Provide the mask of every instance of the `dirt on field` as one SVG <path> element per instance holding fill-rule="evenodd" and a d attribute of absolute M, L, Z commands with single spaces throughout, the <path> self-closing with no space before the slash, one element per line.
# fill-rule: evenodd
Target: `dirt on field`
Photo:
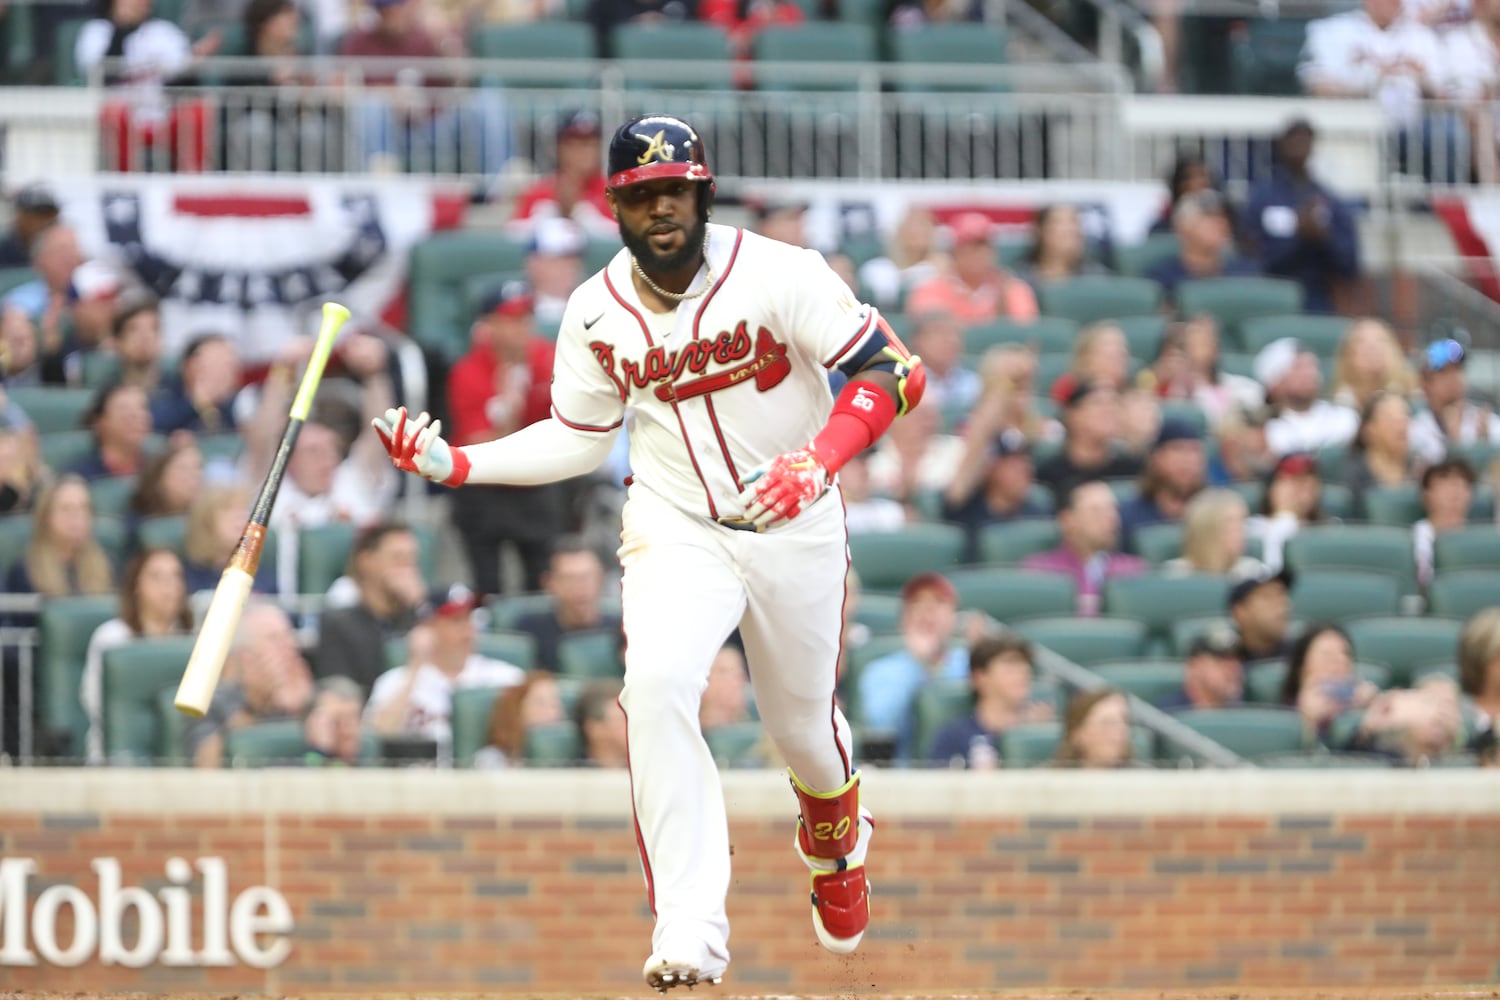
<path fill-rule="evenodd" d="M 1500 1000 L 1500 986 L 1456 986 L 1413 988 L 1342 988 L 1332 987 L 1177 989 L 1127 989 L 1016 990 L 952 993 L 903 992 L 899 993 L 778 994 L 737 994 L 709 987 L 667 994 L 670 1000 L 871 1000 Z M 389 1000 L 630 1000 L 634 997 L 657 997 L 656 993 L 645 990 L 638 994 L 584 994 L 532 993 L 518 990 L 493 993 L 388 993 L 372 994 L 336 993 L 285 994 L 279 1000 Z M 152 994 L 136 992 L 109 993 L 58 991 L 27 992 L 0 992 L 0 1000 L 127 1000 L 131 998 L 161 1000 L 278 1000 L 255 993 L 188 993 Z"/>

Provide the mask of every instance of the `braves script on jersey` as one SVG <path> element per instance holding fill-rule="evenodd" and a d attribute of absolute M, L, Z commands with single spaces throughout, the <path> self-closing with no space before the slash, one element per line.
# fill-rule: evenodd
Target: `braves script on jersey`
<path fill-rule="evenodd" d="M 707 293 L 664 315 L 644 308 L 633 286 L 629 254 L 623 251 L 572 295 L 560 332 L 552 392 L 554 415 L 573 428 L 602 431 L 621 425 L 628 406 L 633 412 L 630 454 L 633 476 L 679 509 L 715 518 L 741 516 L 742 477 L 759 464 L 807 443 L 823 425 L 833 401 L 825 371 L 858 347 L 876 327 L 874 310 L 859 303 L 819 254 L 730 227 L 709 224 L 709 262 L 717 281 Z"/>

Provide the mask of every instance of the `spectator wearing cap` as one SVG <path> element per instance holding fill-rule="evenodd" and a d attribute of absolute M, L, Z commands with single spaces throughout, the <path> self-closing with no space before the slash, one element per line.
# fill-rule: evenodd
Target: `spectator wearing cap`
<path fill-rule="evenodd" d="M 1290 650 L 1290 590 L 1294 576 L 1287 569 L 1275 570 L 1261 566 L 1233 577 L 1227 601 L 1229 615 L 1237 630 L 1240 662 L 1248 667 L 1259 661 L 1282 660 Z"/>
<path fill-rule="evenodd" d="M 969 682 L 973 692 L 973 712 L 966 717 L 954 720 L 937 733 L 928 757 L 935 766 L 980 770 L 994 769 L 1001 766 L 999 742 L 1005 731 L 1018 724 L 1050 721 L 1055 715 L 1052 703 L 1034 697 L 1033 682 L 1035 677 L 1033 653 L 1031 643 L 1017 633 L 1007 630 L 981 639 L 969 649 Z"/>
<path fill-rule="evenodd" d="M 1421 475 L 1421 502 L 1426 516 L 1413 524 L 1413 543 L 1418 582 L 1424 587 L 1430 584 L 1434 575 L 1434 549 L 1436 536 L 1465 528 L 1473 500 L 1476 477 L 1473 467 L 1461 457 L 1450 456 L 1426 468 Z M 1500 593 L 1494 599 L 1500 604 Z"/>
<path fill-rule="evenodd" d="M 533 292 L 524 282 L 510 281 L 487 293 L 472 327 L 471 349 L 453 366 L 448 379 L 448 401 L 452 422 L 449 440 L 457 447 L 497 439 L 550 416 L 550 386 L 555 346 L 535 333 Z M 454 493 L 453 519 L 464 540 L 477 590 L 483 594 L 500 594 L 499 549 L 507 544 L 515 547 L 520 558 L 525 589 L 531 592 L 540 588 L 554 541 L 563 532 L 561 488 L 555 484 L 534 487 L 484 486 Z"/>
<path fill-rule="evenodd" d="M 1141 477 L 1137 496 L 1125 502 L 1120 509 L 1121 533 L 1125 547 L 1133 549 L 1136 531 L 1148 525 L 1181 521 L 1191 499 L 1203 489 L 1208 471 L 1202 432 L 1194 424 L 1179 418 L 1168 418 L 1162 422 Z"/>
<path fill-rule="evenodd" d="M 1115 444 L 1122 418 L 1119 392 L 1103 383 L 1081 382 L 1073 388 L 1064 401 L 1063 421 L 1066 431 L 1061 451 L 1037 465 L 1036 479 L 1059 499 L 1075 485 L 1085 480 L 1134 478 L 1141 473 L 1141 462 L 1133 456 L 1118 451 Z"/>
<path fill-rule="evenodd" d="M 1260 510 L 1249 522 L 1250 534 L 1261 541 L 1263 561 L 1273 569 L 1283 564 L 1283 551 L 1288 540 L 1304 526 L 1326 520 L 1322 510 L 1322 482 L 1317 458 L 1309 453 L 1293 453 L 1280 458 L 1267 476 Z"/>
<path fill-rule="evenodd" d="M 537 320 L 554 330 L 559 327 L 569 298 L 583 279 L 583 259 L 587 244 L 586 236 L 579 225 L 566 218 L 544 218 L 536 220 L 528 241 L 528 251 L 525 264 L 526 276 L 533 298 L 533 311 Z"/>
<path fill-rule="evenodd" d="M 1500 604 L 1479 611 L 1469 618 L 1460 634 L 1457 652 L 1459 678 L 1462 691 L 1475 710 L 1477 730 L 1493 732 L 1500 728 Z"/>
<path fill-rule="evenodd" d="M 599 555 L 580 536 L 568 535 L 558 538 L 552 549 L 541 588 L 551 599 L 551 607 L 530 612 L 518 617 L 514 629 L 529 635 L 536 641 L 536 660 L 539 670 L 558 671 L 558 647 L 565 636 L 589 633 L 619 633 L 621 625 L 620 614 L 606 610 L 602 602 L 605 582 L 605 569 Z"/>
<path fill-rule="evenodd" d="M 32 262 L 32 245 L 39 234 L 59 218 L 60 206 L 51 188 L 43 183 L 37 182 L 20 187 L 12 196 L 13 216 L 12 230 L 0 240 L 0 268 L 19 268 L 30 267 Z"/>
<path fill-rule="evenodd" d="M 1418 473 L 1416 457 L 1410 446 L 1410 404 L 1407 399 L 1394 393 L 1380 392 L 1365 403 L 1360 414 L 1359 426 L 1350 446 L 1344 481 L 1354 499 L 1354 516 L 1362 518 L 1368 515 L 1364 496 L 1372 489 L 1402 486 L 1413 481 Z"/>
<path fill-rule="evenodd" d="M 350 555 L 349 574 L 358 592 L 356 604 L 325 611 L 319 620 L 319 637 L 315 664 L 317 677 L 347 676 L 370 689 L 384 669 L 386 640 L 406 633 L 417 621 L 417 611 L 428 592 L 419 564 L 419 549 L 416 535 L 404 524 L 387 520 L 358 534 Z"/>
<path fill-rule="evenodd" d="M 1189 647 L 1181 690 L 1158 702 L 1157 707 L 1168 712 L 1225 708 L 1239 704 L 1243 696 L 1244 675 L 1238 640 L 1232 627 L 1217 623 L 1207 628 L 1194 637 Z"/>
<path fill-rule="evenodd" d="M 1179 285 L 1188 280 L 1259 274 L 1257 264 L 1233 254 L 1234 234 L 1228 206 L 1223 196 L 1210 188 L 1181 197 L 1173 211 L 1173 229 L 1179 240 L 1178 254 L 1154 267 L 1148 275 L 1162 287 L 1168 302 L 1175 302 Z"/>
<path fill-rule="evenodd" d="M 526 673 L 517 665 L 476 654 L 473 613 L 479 604 L 474 594 L 460 584 L 431 592 L 423 606 L 417 623 L 407 634 L 407 663 L 380 674 L 373 687 L 365 711 L 365 721 L 384 737 L 400 736 L 429 738 L 437 744 L 439 760 L 451 758 L 452 731 L 451 724 L 453 695 L 457 691 L 472 688 L 506 688 L 523 682 Z"/>
<path fill-rule="evenodd" d="M 1285 128 L 1276 141 L 1271 176 L 1252 187 L 1245 210 L 1243 230 L 1257 251 L 1260 267 L 1266 274 L 1297 281 L 1305 291 L 1305 309 L 1314 312 L 1335 312 L 1335 296 L 1360 275 L 1358 239 L 1353 215 L 1346 203 L 1314 177 L 1309 166 L 1315 139 L 1314 127 L 1305 119 L 1296 119 Z"/>
<path fill-rule="evenodd" d="M 1074 485 L 1065 495 L 1056 518 L 1063 543 L 1057 549 L 1028 556 L 1021 565 L 1028 571 L 1066 575 L 1074 581 L 1077 591 L 1077 614 L 1087 617 L 1097 616 L 1104 587 L 1109 580 L 1142 575 L 1150 569 L 1144 559 L 1120 551 L 1120 515 L 1115 494 L 1103 480 L 1089 479 Z"/>
<path fill-rule="evenodd" d="M 981 387 L 979 375 L 965 366 L 963 327 L 952 314 L 938 311 L 923 314 L 918 317 L 911 339 L 912 351 L 922 359 L 927 378 L 924 401 L 943 411 L 968 411 L 977 400 Z"/>
<path fill-rule="evenodd" d="M 62 380 L 70 384 L 82 383 L 82 355 L 105 348 L 110 335 L 116 306 L 123 288 L 122 280 L 110 267 L 96 261 L 86 261 L 74 270 L 69 286 L 67 315 L 71 329 L 60 358 L 54 355 L 51 364 L 60 362 Z M 49 362 L 44 360 L 44 371 Z"/>
<path fill-rule="evenodd" d="M 858 707 L 866 728 L 895 734 L 895 759 L 908 762 L 917 748 L 912 745 L 915 701 L 920 690 L 929 680 L 960 681 L 968 677 L 969 659 L 966 649 L 958 643 L 959 601 L 956 589 L 946 577 L 932 571 L 913 576 L 902 588 L 901 631 L 904 645 L 901 650 L 870 661 L 858 675 Z"/>
<path fill-rule="evenodd" d="M 92 431 L 94 443 L 89 455 L 69 470 L 89 481 L 118 476 L 134 476 L 141 472 L 147 460 L 146 445 L 152 430 L 151 415 L 146 395 L 140 388 L 115 382 L 101 388 L 95 395 L 83 419 L 84 425 Z"/>
<path fill-rule="evenodd" d="M 914 316 L 931 311 L 947 311 L 965 325 L 986 323 L 1001 318 L 1025 322 L 1035 319 L 1039 312 L 1036 297 L 1030 286 L 1000 265 L 994 242 L 994 223 L 981 213 L 964 213 L 951 222 L 952 246 L 950 268 L 914 288 L 907 302 L 907 311 Z"/>
<path fill-rule="evenodd" d="M 560 123 L 556 137 L 556 166 L 553 172 L 540 178 L 520 194 L 516 200 L 511 222 L 513 226 L 529 226 L 544 218 L 559 217 L 570 219 L 591 234 L 606 237 L 618 237 L 618 228 L 606 198 L 606 182 L 603 172 L 601 122 L 597 113 L 590 110 L 576 110 L 566 114 Z"/>
<path fill-rule="evenodd" d="M 1049 395 L 1055 402 L 1063 403 L 1078 384 L 1085 382 L 1107 385 L 1122 393 L 1129 382 L 1131 360 L 1127 338 L 1120 327 L 1112 321 L 1101 321 L 1090 324 L 1080 331 L 1074 341 L 1071 367 L 1054 382 Z"/>
<path fill-rule="evenodd" d="M 1264 427 L 1265 448 L 1270 457 L 1277 458 L 1295 452 L 1311 452 L 1327 446 L 1349 444 L 1358 430 L 1359 416 L 1353 409 L 1320 398 L 1323 380 L 1317 356 L 1293 338 L 1285 337 L 1271 342 L 1256 355 L 1253 365 L 1254 374 L 1263 387 L 1272 415 Z"/>
<path fill-rule="evenodd" d="M 153 396 L 151 403 L 153 426 L 157 433 L 169 434 L 178 431 L 213 434 L 235 432 L 237 425 L 234 402 L 241 389 L 241 370 L 237 351 L 233 343 L 221 334 L 203 334 L 191 340 L 185 348 L 177 374 Z"/>
<path fill-rule="evenodd" d="M 1423 351 L 1420 388 L 1427 405 L 1412 420 L 1413 442 L 1420 458 L 1427 463 L 1437 463 L 1452 447 L 1480 442 L 1500 442 L 1500 418 L 1488 407 L 1471 402 L 1467 397 L 1466 362 L 1468 353 L 1460 340 L 1447 338 L 1430 343 Z"/>
<path fill-rule="evenodd" d="M 1033 490 L 1036 480 L 1030 444 L 1018 429 L 1008 428 L 995 432 L 982 424 L 966 430 L 964 458 L 943 496 L 943 520 L 961 525 L 965 532 L 965 562 L 980 562 L 980 539 L 986 526 L 1026 518 L 1047 517 L 1051 509 L 1035 497 Z"/>

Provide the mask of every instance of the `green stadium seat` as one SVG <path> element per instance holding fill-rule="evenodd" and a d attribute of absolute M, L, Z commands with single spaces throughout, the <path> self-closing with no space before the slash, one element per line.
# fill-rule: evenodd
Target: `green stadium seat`
<path fill-rule="evenodd" d="M 117 570 L 124 564 L 130 545 L 130 539 L 124 521 L 119 518 L 106 515 L 95 515 L 93 536 L 103 549 Z"/>
<path fill-rule="evenodd" d="M 1184 281 L 1178 288 L 1177 297 L 1178 312 L 1184 316 L 1211 314 L 1219 323 L 1227 346 L 1242 345 L 1238 325 L 1251 317 L 1300 313 L 1303 307 L 1304 291 L 1298 283 L 1289 280 L 1258 277 L 1222 277 Z"/>
<path fill-rule="evenodd" d="M 1391 769 L 1394 765 L 1390 758 L 1379 754 L 1335 753 L 1324 751 L 1311 751 L 1296 753 L 1274 754 L 1257 758 L 1255 762 L 1256 766 L 1269 769 L 1284 770 L 1358 769 Z"/>
<path fill-rule="evenodd" d="M 1163 316 L 1137 315 L 1119 317 L 1114 321 L 1125 335 L 1130 356 L 1146 363 L 1153 362 L 1158 353 L 1169 321 Z"/>
<path fill-rule="evenodd" d="M 1198 430 L 1204 436 L 1206 448 L 1212 446 L 1214 436 L 1209 431 L 1207 415 L 1198 403 L 1188 400 L 1163 400 L 1160 405 L 1163 419 L 1170 418 L 1184 422 Z"/>
<path fill-rule="evenodd" d="M 1039 618 L 1017 623 L 1016 629 L 1035 643 L 1080 666 L 1086 666 L 1144 655 L 1148 630 L 1145 623 L 1134 619 L 1065 617 Z"/>
<path fill-rule="evenodd" d="M 939 66 L 945 68 L 964 66 L 1002 67 L 1007 61 L 1007 36 L 1002 28 L 971 23 L 931 23 L 890 32 L 887 39 L 894 62 L 908 66 Z M 896 90 L 908 92 L 1003 91 L 1009 88 L 997 84 L 986 85 L 960 81 L 936 82 L 918 75 L 897 78 Z"/>
<path fill-rule="evenodd" d="M 453 762 L 456 767 L 471 767 L 475 753 L 487 744 L 491 717 L 496 701 L 504 689 L 497 687 L 476 687 L 454 691 L 450 718 Z"/>
<path fill-rule="evenodd" d="M 1434 542 L 1434 567 L 1440 573 L 1461 569 L 1477 569 L 1500 570 L 1500 532 L 1493 526 L 1472 526 L 1437 535 Z"/>
<path fill-rule="evenodd" d="M 754 753 L 764 737 L 763 727 L 759 722 L 748 721 L 713 727 L 704 734 L 706 742 L 717 765 L 721 768 L 740 768 L 761 766 Z"/>
<path fill-rule="evenodd" d="M 175 706 L 176 691 L 174 686 L 168 686 L 159 692 L 157 702 L 158 735 L 156 757 L 157 765 L 170 766 L 190 766 L 191 762 L 184 756 L 184 736 L 187 726 L 187 719 Z"/>
<path fill-rule="evenodd" d="M 885 5 L 884 0 L 836 0 L 838 20 L 865 25 L 876 31 L 877 36 L 883 33 L 886 24 Z"/>
<path fill-rule="evenodd" d="M 1397 617 L 1373 617 L 1350 621 L 1345 626 L 1353 642 L 1356 659 L 1362 662 L 1383 664 L 1391 668 L 1393 682 L 1404 686 L 1412 681 L 1414 671 L 1423 666 L 1453 660 L 1457 655 L 1458 639 L 1463 624 L 1460 620 L 1426 617 L 1401 616 Z"/>
<path fill-rule="evenodd" d="M 1258 663 L 1247 671 L 1245 681 L 1245 701 L 1255 704 L 1277 705 L 1281 703 L 1281 691 L 1289 665 L 1281 661 Z M 1356 662 L 1355 669 L 1357 676 L 1383 690 L 1392 686 L 1395 680 L 1394 672 L 1388 667 L 1380 663 Z"/>
<path fill-rule="evenodd" d="M 137 488 L 137 478 L 133 476 L 114 476 L 94 480 L 88 485 L 94 512 L 98 516 L 122 517 L 128 513 L 130 502 Z"/>
<path fill-rule="evenodd" d="M 116 355 L 99 351 L 89 351 L 80 355 L 81 363 L 81 377 L 82 385 L 95 390 L 116 380 L 120 373 L 120 364 Z"/>
<path fill-rule="evenodd" d="M 1245 30 L 1231 34 L 1230 60 L 1231 84 L 1234 93 L 1264 97 L 1301 97 L 1302 90 L 1297 71 L 1305 42 L 1307 18 L 1279 16 L 1256 16 L 1245 19 Z"/>
<path fill-rule="evenodd" d="M 926 761 L 930 760 L 933 743 L 939 732 L 951 722 L 969 716 L 973 710 L 973 690 L 968 681 L 944 681 L 936 680 L 927 682 L 919 691 L 914 706 L 913 748 L 915 760 Z"/>
<path fill-rule="evenodd" d="M 299 594 L 323 594 L 346 570 L 357 532 L 353 523 L 342 522 L 302 529 L 298 533 L 298 560 L 297 571 Z M 429 524 L 408 525 L 419 543 L 419 561 L 423 577 L 430 580 L 436 576 L 437 544 L 435 529 Z"/>
<path fill-rule="evenodd" d="M 925 571 L 943 571 L 958 564 L 962 558 L 965 544 L 964 531 L 956 525 L 922 523 L 909 525 L 897 532 L 851 534 L 849 540 L 852 564 L 865 590 L 875 592 L 897 592 L 912 576 Z"/>
<path fill-rule="evenodd" d="M 617 66 L 624 71 L 627 89 L 658 88 L 665 87 L 675 90 L 733 90 L 733 65 L 728 37 L 718 26 L 701 22 L 660 22 L 656 23 L 624 23 L 615 27 L 610 41 L 613 59 L 630 64 Z M 718 62 L 719 68 L 707 73 L 685 73 L 678 63 L 688 52 L 694 62 Z"/>
<path fill-rule="evenodd" d="M 23 386 L 7 387 L 6 394 L 9 400 L 19 405 L 33 424 L 38 434 L 78 429 L 95 396 L 95 390 L 84 388 L 72 388 L 48 386 Z"/>
<path fill-rule="evenodd" d="M 209 434 L 197 436 L 195 442 L 206 462 L 216 460 L 237 461 L 245 449 L 242 435 L 226 433 L 224 434 Z"/>
<path fill-rule="evenodd" d="M 946 574 L 958 591 L 961 607 L 983 611 L 1000 621 L 1009 623 L 1028 618 L 1067 615 L 1074 613 L 1077 606 L 1077 588 L 1072 578 L 1064 575 L 1035 573 L 1009 566 L 974 566 L 955 569 Z"/>
<path fill-rule="evenodd" d="M 522 617 L 535 613 L 550 611 L 555 604 L 550 593 L 532 593 L 492 596 L 486 599 L 485 606 L 489 616 L 489 628 L 500 631 L 513 629 Z"/>
<path fill-rule="evenodd" d="M 567 676 L 585 678 L 618 678 L 623 676 L 624 666 L 620 658 L 620 636 L 616 631 L 596 631 L 565 634 L 558 642 L 558 672 Z"/>
<path fill-rule="evenodd" d="M 1268 707 L 1246 707 L 1184 711 L 1174 717 L 1181 723 L 1243 757 L 1253 759 L 1263 756 L 1296 752 L 1307 749 L 1310 743 L 1299 715 L 1288 709 Z"/>
<path fill-rule="evenodd" d="M 239 768 L 274 766 L 300 766 L 303 762 L 306 746 L 302 722 L 296 720 L 280 720 L 248 726 L 229 731 L 224 739 L 224 759 L 229 766 Z"/>
<path fill-rule="evenodd" d="M 525 247 L 522 241 L 494 230 L 472 228 L 438 233 L 412 247 L 409 264 L 409 327 L 420 345 L 451 363 L 467 351 L 471 316 L 462 314 L 461 282 L 472 275 L 524 269 Z"/>
<path fill-rule="evenodd" d="M 1373 524 L 1407 528 L 1425 516 L 1422 506 L 1419 486 L 1415 483 L 1404 483 L 1398 486 L 1375 486 L 1365 491 L 1362 498 L 1364 506 L 1365 520 Z"/>
<path fill-rule="evenodd" d="M 82 758 L 85 752 L 88 721 L 78 698 L 88 644 L 99 625 L 118 615 L 118 598 L 112 594 L 50 598 L 43 603 L 38 623 L 40 641 L 36 695 L 41 725 L 60 754 L 72 758 Z"/>
<path fill-rule="evenodd" d="M 34 280 L 37 276 L 35 271 L 29 267 L 12 267 L 10 268 L 0 268 L 0 295 L 7 293 L 20 286 Z M 16 386 L 10 391 L 15 391 L 22 387 Z"/>
<path fill-rule="evenodd" d="M 65 472 L 82 462 L 93 452 L 95 445 L 92 431 L 85 429 L 52 431 L 39 437 L 39 447 L 41 460 L 47 467 L 58 473 Z"/>
<path fill-rule="evenodd" d="M 22 513 L 0 516 L 0 573 L 8 572 L 9 568 L 23 558 L 32 536 L 33 528 L 33 519 L 31 513 Z"/>
<path fill-rule="evenodd" d="M 1286 564 L 1297 573 L 1311 569 L 1362 569 L 1378 571 L 1395 577 L 1402 593 L 1411 594 L 1417 591 L 1412 537 L 1409 529 L 1372 525 L 1338 525 L 1334 526 L 1312 526 L 1302 529 L 1288 540 L 1285 549 Z M 1324 486 L 1324 501 L 1328 501 L 1334 487 Z M 1332 504 L 1326 504 L 1328 509 L 1332 514 Z M 1383 613 L 1372 610 L 1370 614 Z"/>
<path fill-rule="evenodd" d="M 853 621 L 868 628 L 872 634 L 889 633 L 899 631 L 902 608 L 902 603 L 898 595 L 860 592 L 858 596 Z"/>
<path fill-rule="evenodd" d="M 1293 617 L 1307 622 L 1322 621 L 1344 622 L 1369 615 L 1395 615 L 1399 609 L 1400 586 L 1396 576 L 1367 570 L 1313 569 L 1297 572 L 1291 593 Z"/>
<path fill-rule="evenodd" d="M 835 64 L 842 63 L 873 63 L 879 60 L 878 36 L 876 31 L 864 25 L 835 21 L 806 21 L 799 24 L 767 26 L 755 34 L 752 45 L 753 58 L 758 62 Z M 777 79 L 778 74 L 756 74 L 755 87 L 761 91 L 782 91 L 857 90 L 860 82 L 856 73 L 849 70 L 827 79 L 797 76 Z"/>
<path fill-rule="evenodd" d="M 1071 352 L 1076 335 L 1080 327 L 1077 322 L 1062 317 L 1040 316 L 1030 323 L 1007 320 L 994 321 L 969 327 L 964 332 L 964 350 L 967 355 L 981 355 L 991 348 L 1005 344 L 1019 344 L 1032 346 L 1041 353 L 1063 354 Z"/>
<path fill-rule="evenodd" d="M 471 42 L 473 54 L 478 58 L 505 61 L 509 63 L 526 61 L 559 63 L 578 62 L 573 83 L 581 83 L 588 75 L 582 62 L 596 57 L 596 38 L 594 28 L 585 20 L 556 19 L 529 22 L 485 25 L 474 32 Z M 538 74 L 508 67 L 498 73 L 496 81 L 512 88 L 555 88 L 567 86 L 570 82 L 557 74 Z"/>
<path fill-rule="evenodd" d="M 1184 616 L 1206 616 L 1222 613 L 1226 606 L 1230 583 L 1228 576 L 1201 574 L 1170 576 L 1155 574 L 1107 580 L 1104 586 L 1102 609 L 1108 615 L 1139 620 L 1148 627 L 1148 640 L 1164 651 L 1170 646 L 1172 625 Z"/>
<path fill-rule="evenodd" d="M 151 763 L 160 752 L 161 726 L 158 707 L 162 689 L 177 687 L 196 639 L 192 635 L 141 639 L 106 651 L 103 656 L 102 688 L 103 700 L 103 735 L 105 755 L 110 762 L 142 765 Z"/>
<path fill-rule="evenodd" d="M 1500 605 L 1500 569 L 1479 570 L 1457 570 L 1438 573 L 1429 587 L 1429 610 L 1431 614 L 1465 621 L 1480 610 Z"/>
<path fill-rule="evenodd" d="M 142 519 L 137 526 L 137 539 L 142 548 L 162 547 L 171 549 L 180 555 L 184 554 L 187 529 L 187 515 L 170 515 Z"/>
<path fill-rule="evenodd" d="M 79 18 L 62 21 L 57 27 L 53 55 L 53 71 L 54 83 L 61 86 L 82 86 L 86 81 L 77 64 L 75 56 L 77 40 L 86 19 Z"/>
<path fill-rule="evenodd" d="M 1032 554 L 1049 551 L 1057 547 L 1061 541 L 1059 530 L 1053 518 L 1028 518 L 989 525 L 982 529 L 980 535 L 980 551 L 982 559 L 988 563 L 1017 565 Z"/>
<path fill-rule="evenodd" d="M 1322 489 L 1320 503 L 1323 512 L 1327 517 L 1342 521 L 1350 521 L 1355 519 L 1355 503 L 1353 494 L 1349 487 L 1340 483 L 1330 483 L 1324 482 Z"/>
<path fill-rule="evenodd" d="M 1137 529 L 1134 535 L 1132 548 L 1136 554 L 1147 560 L 1154 566 L 1160 566 L 1167 561 L 1182 556 L 1183 528 L 1180 523 L 1164 522 L 1157 524 L 1147 525 Z"/>
<path fill-rule="evenodd" d="M 1179 693 L 1182 688 L 1185 669 L 1182 660 L 1143 659 L 1096 664 L 1091 668 L 1094 673 L 1109 684 L 1154 705 Z"/>
<path fill-rule="evenodd" d="M 1305 349 L 1310 350 L 1325 360 L 1334 358 L 1338 347 L 1352 322 L 1346 317 L 1315 314 L 1295 314 L 1251 316 L 1240 324 L 1240 344 L 1247 353 L 1254 354 L 1275 340 L 1285 337 L 1295 337 Z"/>
<path fill-rule="evenodd" d="M 1142 242 L 1114 247 L 1115 271 L 1122 276 L 1133 277 L 1144 277 L 1156 267 L 1178 256 L 1180 251 L 1179 240 L 1174 232 L 1149 234 Z"/>
<path fill-rule="evenodd" d="M 1171 624 L 1169 650 L 1173 655 L 1185 657 L 1194 639 L 1204 632 L 1212 628 L 1223 628 L 1236 629 L 1233 620 L 1223 610 L 1220 614 L 1185 618 Z"/>
<path fill-rule="evenodd" d="M 561 722 L 531 727 L 527 731 L 525 741 L 525 756 L 529 765 L 541 767 L 570 767 L 583 760 L 583 748 L 577 728 L 570 722 Z"/>
<path fill-rule="evenodd" d="M 1157 283 L 1148 279 L 1116 276 L 1085 276 L 1042 286 L 1039 295 L 1041 312 L 1046 315 L 1066 317 L 1080 323 L 1129 316 L 1156 316 L 1161 308 L 1162 290 Z"/>

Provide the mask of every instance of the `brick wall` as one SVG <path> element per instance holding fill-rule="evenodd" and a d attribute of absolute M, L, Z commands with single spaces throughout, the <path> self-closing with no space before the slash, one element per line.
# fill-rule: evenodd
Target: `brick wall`
<path fill-rule="evenodd" d="M 807 924 L 805 875 L 790 848 L 790 795 L 776 776 L 734 776 L 729 789 L 735 870 L 731 897 L 733 984 L 745 990 L 831 990 L 1014 986 L 1126 986 L 1458 983 L 1500 981 L 1500 784 L 1479 774 L 1378 775 L 1389 791 L 1351 795 L 1366 784 L 1342 772 L 1325 775 L 1145 775 L 1133 795 L 1087 774 L 1028 783 L 1025 776 L 884 775 L 866 783 L 880 822 L 871 860 L 876 919 L 860 953 L 842 961 L 820 951 Z M 94 858 L 117 858 L 125 885 L 159 890 L 168 857 L 225 859 L 231 896 L 252 885 L 273 885 L 289 902 L 295 921 L 290 955 L 277 968 L 129 969 L 90 961 L 77 968 L 0 966 L 0 989 L 170 989 L 570 991 L 636 989 L 651 931 L 624 793 L 614 776 L 557 774 L 504 777 L 400 772 L 333 787 L 343 775 L 130 773 L 80 772 L 50 788 L 33 774 L 0 775 L 0 858 L 32 858 L 31 898 L 55 883 L 73 883 L 95 896 Z M 71 941 L 71 921 L 64 907 L 57 939 Z M 1436 782 L 1414 795 L 1409 778 Z M 1256 814 L 1257 801 L 1286 803 Z"/>

